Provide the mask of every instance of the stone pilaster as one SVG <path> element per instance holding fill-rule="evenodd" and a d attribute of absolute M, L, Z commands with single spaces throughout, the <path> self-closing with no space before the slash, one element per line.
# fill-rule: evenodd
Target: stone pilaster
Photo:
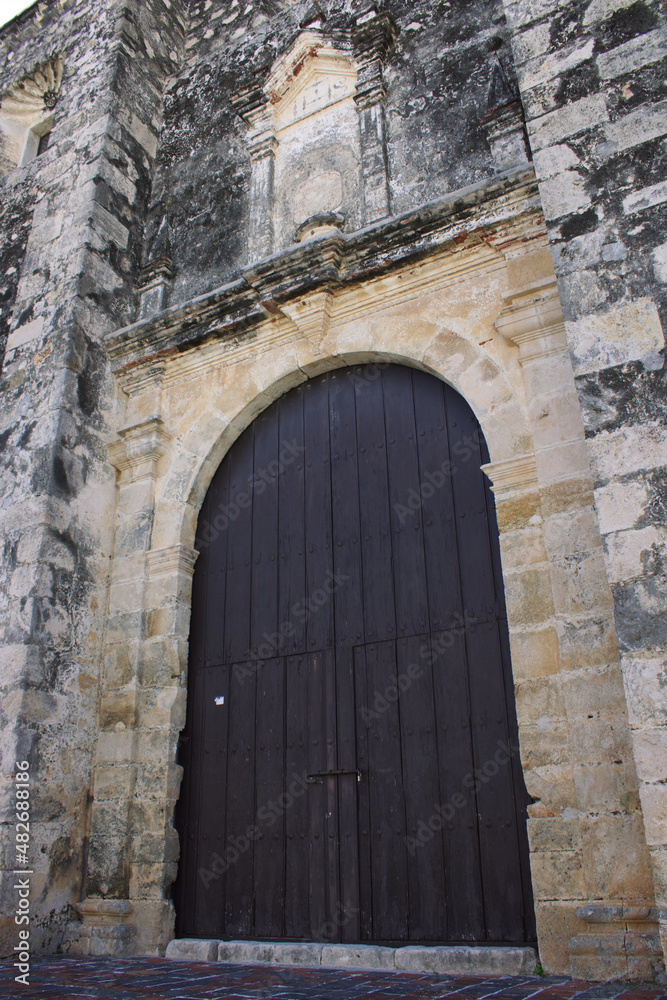
<path fill-rule="evenodd" d="M 518 489 L 516 476 L 530 479 L 529 461 L 516 460 L 509 469 L 488 467 L 497 495 L 511 630 L 518 713 L 527 786 L 536 801 L 529 809 L 529 833 L 539 935 L 545 969 L 562 967 L 564 956 L 548 949 L 556 928 L 571 930 L 570 963 L 573 974 L 584 977 L 651 978 L 662 966 L 653 893 L 614 625 L 613 603 L 593 500 L 593 486 L 561 309 L 554 278 L 544 277 L 518 285 L 509 295 L 496 325 L 506 340 L 518 346 L 535 448 L 536 490 Z M 549 728 L 539 725 L 548 716 Z"/>
<path fill-rule="evenodd" d="M 397 37 L 397 27 L 388 13 L 377 14 L 374 8 L 358 16 L 353 36 L 355 57 L 358 67 L 358 78 L 355 99 L 359 116 L 362 167 L 364 224 L 369 224 L 391 215 L 385 111 L 386 91 L 383 75 L 383 67 Z"/>
<path fill-rule="evenodd" d="M 86 951 L 94 940 L 95 946 L 109 954 L 129 954 L 136 949 L 134 908 L 129 902 L 134 866 L 134 839 L 130 834 L 137 821 L 138 800 L 143 778 L 140 763 L 148 754 L 141 751 L 146 738 L 140 729 L 142 710 L 141 688 L 144 670 L 143 646 L 149 626 L 150 590 L 147 555 L 151 545 L 158 466 L 170 439 L 159 416 L 152 416 L 119 430 L 118 440 L 109 447 L 110 459 L 118 471 L 117 522 L 98 723 L 98 737 L 95 758 L 88 869 L 86 875 L 86 898 L 82 907 L 83 923 L 82 937 L 73 949 Z M 109 910 L 110 901 L 119 904 Z M 147 825 L 149 817 L 141 815 Z"/>
<path fill-rule="evenodd" d="M 274 122 L 270 103 L 262 88 L 254 88 L 237 93 L 232 100 L 233 106 L 249 127 L 248 142 L 251 164 L 250 198 L 248 240 L 248 262 L 252 263 L 270 255 L 274 248 L 274 196 L 275 158 L 279 143 L 274 130 Z"/>

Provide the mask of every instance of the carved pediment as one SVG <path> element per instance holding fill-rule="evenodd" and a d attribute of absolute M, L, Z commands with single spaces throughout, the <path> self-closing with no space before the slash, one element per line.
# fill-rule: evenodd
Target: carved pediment
<path fill-rule="evenodd" d="M 275 63 L 264 89 L 273 109 L 274 127 L 277 131 L 336 104 L 355 93 L 357 77 L 356 68 L 350 56 L 330 46 L 319 33 L 308 31 L 302 33 L 288 51 Z"/>

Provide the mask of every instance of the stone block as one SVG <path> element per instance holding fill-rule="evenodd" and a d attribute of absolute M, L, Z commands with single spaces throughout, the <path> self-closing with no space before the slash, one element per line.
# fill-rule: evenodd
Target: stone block
<path fill-rule="evenodd" d="M 571 439 L 564 443 L 541 448 L 536 451 L 536 464 L 540 485 L 540 491 L 543 493 L 548 484 L 571 479 L 576 472 L 582 474 L 589 473 L 590 467 L 587 447 L 582 433 L 580 437 Z"/>
<path fill-rule="evenodd" d="M 171 940 L 166 949 L 165 958 L 177 961 L 188 962 L 217 962 L 220 942 L 216 940 L 184 939 Z"/>
<path fill-rule="evenodd" d="M 545 216 L 549 220 L 555 220 L 567 215 L 580 211 L 591 205 L 591 198 L 587 192 L 585 179 L 574 171 L 565 171 L 540 182 L 540 190 Z"/>
<path fill-rule="evenodd" d="M 595 490 L 595 501 L 602 534 L 630 529 L 634 527 L 641 517 L 648 503 L 648 491 L 645 483 L 634 480 L 626 482 L 615 482 Z"/>
<path fill-rule="evenodd" d="M 641 794 L 641 801 L 646 831 L 646 841 L 649 846 L 664 846 L 667 842 L 667 784 L 649 784 L 643 783 L 640 790 Z"/>
<path fill-rule="evenodd" d="M 541 482 L 540 487 L 540 509 L 545 520 L 550 517 L 563 512 L 578 511 L 592 505 L 594 500 L 593 487 L 588 462 L 585 469 L 573 470 L 571 474 L 558 481 L 552 482 Z"/>
<path fill-rule="evenodd" d="M 133 686 L 128 689 L 115 691 L 103 691 L 100 700 L 100 729 L 105 730 L 113 730 L 119 723 L 128 729 L 134 727 L 136 716 L 136 692 Z"/>
<path fill-rule="evenodd" d="M 496 510 L 498 526 L 501 533 L 521 529 L 527 526 L 533 517 L 540 515 L 540 499 L 537 491 L 527 491 L 510 494 L 506 496 L 496 497 Z"/>
<path fill-rule="evenodd" d="M 279 944 L 245 941 L 221 942 L 218 949 L 218 962 L 283 965 L 318 966 L 321 964 L 322 944 Z"/>
<path fill-rule="evenodd" d="M 661 726 L 649 725 L 633 730 L 633 744 L 634 754 L 639 780 L 645 782 L 663 782 L 667 773 L 667 724 Z"/>
<path fill-rule="evenodd" d="M 544 519 L 543 534 L 545 547 L 550 559 L 555 561 L 571 555 L 589 553 L 600 549 L 601 542 L 598 518 L 593 505 L 578 510 L 572 509 L 566 513 L 553 515 Z"/>
<path fill-rule="evenodd" d="M 395 949 L 370 945 L 323 945 L 321 955 L 321 964 L 326 967 L 341 968 L 352 968 L 382 970 L 394 970 Z"/>
<path fill-rule="evenodd" d="M 623 202 L 623 208 L 625 215 L 634 214 L 660 205 L 667 201 L 667 182 L 663 181 L 643 188 L 626 197 Z M 657 134 L 662 134 L 667 130 L 667 126 L 663 123 L 661 132 Z M 663 119 L 666 113 L 663 110 Z"/>
<path fill-rule="evenodd" d="M 639 800 L 634 765 L 601 763 L 595 766 L 585 765 L 574 765 L 573 771 L 579 807 L 584 812 L 617 812 L 632 813 L 639 807 Z"/>
<path fill-rule="evenodd" d="M 565 721 L 565 708 L 560 675 L 534 680 L 524 680 L 515 684 L 515 693 L 517 714 L 520 725 L 533 723 L 539 725 L 551 724 Z"/>
<path fill-rule="evenodd" d="M 556 627 L 558 633 L 560 665 L 563 670 L 580 669 L 588 666 L 605 665 L 618 661 L 618 646 L 612 613 L 608 612 L 593 615 L 570 621 L 557 620 Z"/>
<path fill-rule="evenodd" d="M 530 859 L 534 893 L 537 900 L 582 900 L 586 898 L 586 886 L 582 863 L 582 854 L 578 851 L 561 851 L 543 851 L 531 853 Z"/>
<path fill-rule="evenodd" d="M 570 971 L 568 941 L 581 930 L 583 925 L 576 917 L 577 902 L 544 901 L 536 900 L 535 909 L 540 958 L 544 970 L 547 975 L 568 975 Z"/>
<path fill-rule="evenodd" d="M 571 819 L 567 820 L 561 817 L 539 817 L 528 819 L 527 826 L 530 848 L 531 852 L 541 853 L 558 851 L 579 852 L 581 848 L 581 837 L 578 819 Z"/>
<path fill-rule="evenodd" d="M 625 814 L 582 817 L 580 824 L 582 851 L 586 883 L 589 899 L 649 899 L 654 895 L 641 814 L 636 812 L 631 815 Z"/>
<path fill-rule="evenodd" d="M 607 142 L 604 146 L 603 153 L 614 154 L 661 136 L 667 132 L 667 101 L 663 100 L 640 108 L 625 115 L 606 125 L 604 132 Z M 627 196 L 623 202 L 624 213 L 628 214 L 661 202 L 667 198 L 667 181 L 650 186 L 659 190 L 652 191 L 650 187 Z"/>
<path fill-rule="evenodd" d="M 134 766 L 121 765 L 119 766 L 99 766 L 95 768 L 94 777 L 94 795 L 96 801 L 113 800 L 119 800 L 123 798 L 129 798 L 134 782 Z"/>
<path fill-rule="evenodd" d="M 546 553 L 542 536 L 542 530 L 540 525 L 530 525 L 522 529 L 512 532 L 505 532 L 500 536 L 502 559 L 504 570 L 546 562 Z"/>
<path fill-rule="evenodd" d="M 629 720 L 632 728 L 647 725 L 664 725 L 667 714 L 667 688 L 664 683 L 665 660 L 664 656 L 651 657 L 640 653 L 634 654 L 623 654 L 621 661 Z"/>
<path fill-rule="evenodd" d="M 538 801 L 538 806 L 528 806 L 528 816 L 534 816 L 539 805 L 539 815 L 553 816 L 561 814 L 563 810 L 577 807 L 576 790 L 570 763 L 562 763 L 535 767 L 524 773 L 526 785 L 529 794 Z"/>
<path fill-rule="evenodd" d="M 509 617 L 513 628 L 528 625 L 542 625 L 554 614 L 550 575 L 547 567 L 541 566 L 505 574 L 506 599 Z"/>
<path fill-rule="evenodd" d="M 536 150 L 556 144 L 570 137 L 609 121 L 604 95 L 596 94 L 570 103 L 531 121 L 528 125 L 532 148 Z"/>
<path fill-rule="evenodd" d="M 652 423 L 643 422 L 607 431 L 602 431 L 589 441 L 592 469 L 596 480 L 602 487 L 607 481 L 617 477 L 627 477 L 629 473 L 657 469 L 662 466 L 667 448 L 667 429 L 658 422 Z"/>
<path fill-rule="evenodd" d="M 537 957 L 534 949 L 513 947 L 497 948 L 486 946 L 464 946 L 430 947 L 409 946 L 395 949 L 395 968 L 406 971 L 444 974 L 515 975 L 535 973 Z"/>
<path fill-rule="evenodd" d="M 568 718 L 572 719 L 580 716 L 605 714 L 621 720 L 625 717 L 625 698 L 621 671 L 618 664 L 614 663 L 608 667 L 602 667 L 570 671 L 562 676 L 562 691 Z"/>
<path fill-rule="evenodd" d="M 571 758 L 570 735 L 570 728 L 569 723 L 551 721 L 546 729 L 543 723 L 536 725 L 527 724 L 520 719 L 520 732 L 521 758 L 524 770 L 542 768 L 553 765 L 567 765 Z"/>
<path fill-rule="evenodd" d="M 554 626 L 549 626 L 527 631 L 512 630 L 510 637 L 512 657 L 512 669 L 514 678 L 516 682 L 526 679 L 547 677 L 557 672 L 559 667 L 558 658 L 558 637 Z"/>
<path fill-rule="evenodd" d="M 589 314 L 567 322 L 566 326 L 574 371 L 577 375 L 623 364 L 631 360 L 639 359 L 665 345 L 661 321 L 655 304 L 650 298 L 642 297 L 630 302 L 615 304 L 602 313 L 590 310 Z"/>

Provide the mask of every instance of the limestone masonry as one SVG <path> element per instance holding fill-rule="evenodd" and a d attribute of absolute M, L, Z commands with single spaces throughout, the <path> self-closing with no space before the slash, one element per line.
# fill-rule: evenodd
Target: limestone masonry
<path fill-rule="evenodd" d="M 654 979 L 663 973 L 667 933 L 667 370 L 667 12 L 659 0 L 103 0 L 41 0 L 0 29 L 0 742 L 2 761 L 2 955 L 11 955 L 16 941 L 15 762 L 31 762 L 31 949 L 51 953 L 158 955 L 174 937 L 173 885 L 180 845 L 173 820 L 182 774 L 175 755 L 185 716 L 195 529 L 205 493 L 227 450 L 254 418 L 286 391 L 330 369 L 367 362 L 394 361 L 434 373 L 466 397 L 486 436 L 498 516 L 523 771 L 532 802 L 527 817 L 540 961 L 545 971 L 589 978 Z"/>

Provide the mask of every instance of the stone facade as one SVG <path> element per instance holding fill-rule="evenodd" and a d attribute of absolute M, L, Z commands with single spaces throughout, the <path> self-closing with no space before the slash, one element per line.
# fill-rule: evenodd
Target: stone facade
<path fill-rule="evenodd" d="M 288 389 L 323 371 L 365 361 L 397 361 L 438 374 L 469 400 L 487 439 L 498 512 L 523 768 L 532 803 L 528 821 L 540 954 L 544 970 L 598 978 L 648 978 L 662 972 L 667 931 L 667 726 L 665 694 L 665 247 L 665 15 L 658 2 L 530 0 L 423 2 L 154 0 L 39 2 L 0 31 L 0 129 L 27 88 L 52 132 L 47 150 L 24 164 L 5 126 L 0 184 L 1 337 L 0 505 L 3 539 L 0 592 L 4 858 L 13 871 L 11 774 L 16 760 L 30 759 L 33 774 L 32 941 L 37 949 L 160 954 L 174 934 L 170 894 L 180 849 L 172 821 L 181 775 L 174 752 L 185 717 L 188 636 L 196 519 L 210 480 L 229 446 L 258 413 Z M 15 895 L 11 873 L 2 884 L 3 949 L 13 949 Z"/>

